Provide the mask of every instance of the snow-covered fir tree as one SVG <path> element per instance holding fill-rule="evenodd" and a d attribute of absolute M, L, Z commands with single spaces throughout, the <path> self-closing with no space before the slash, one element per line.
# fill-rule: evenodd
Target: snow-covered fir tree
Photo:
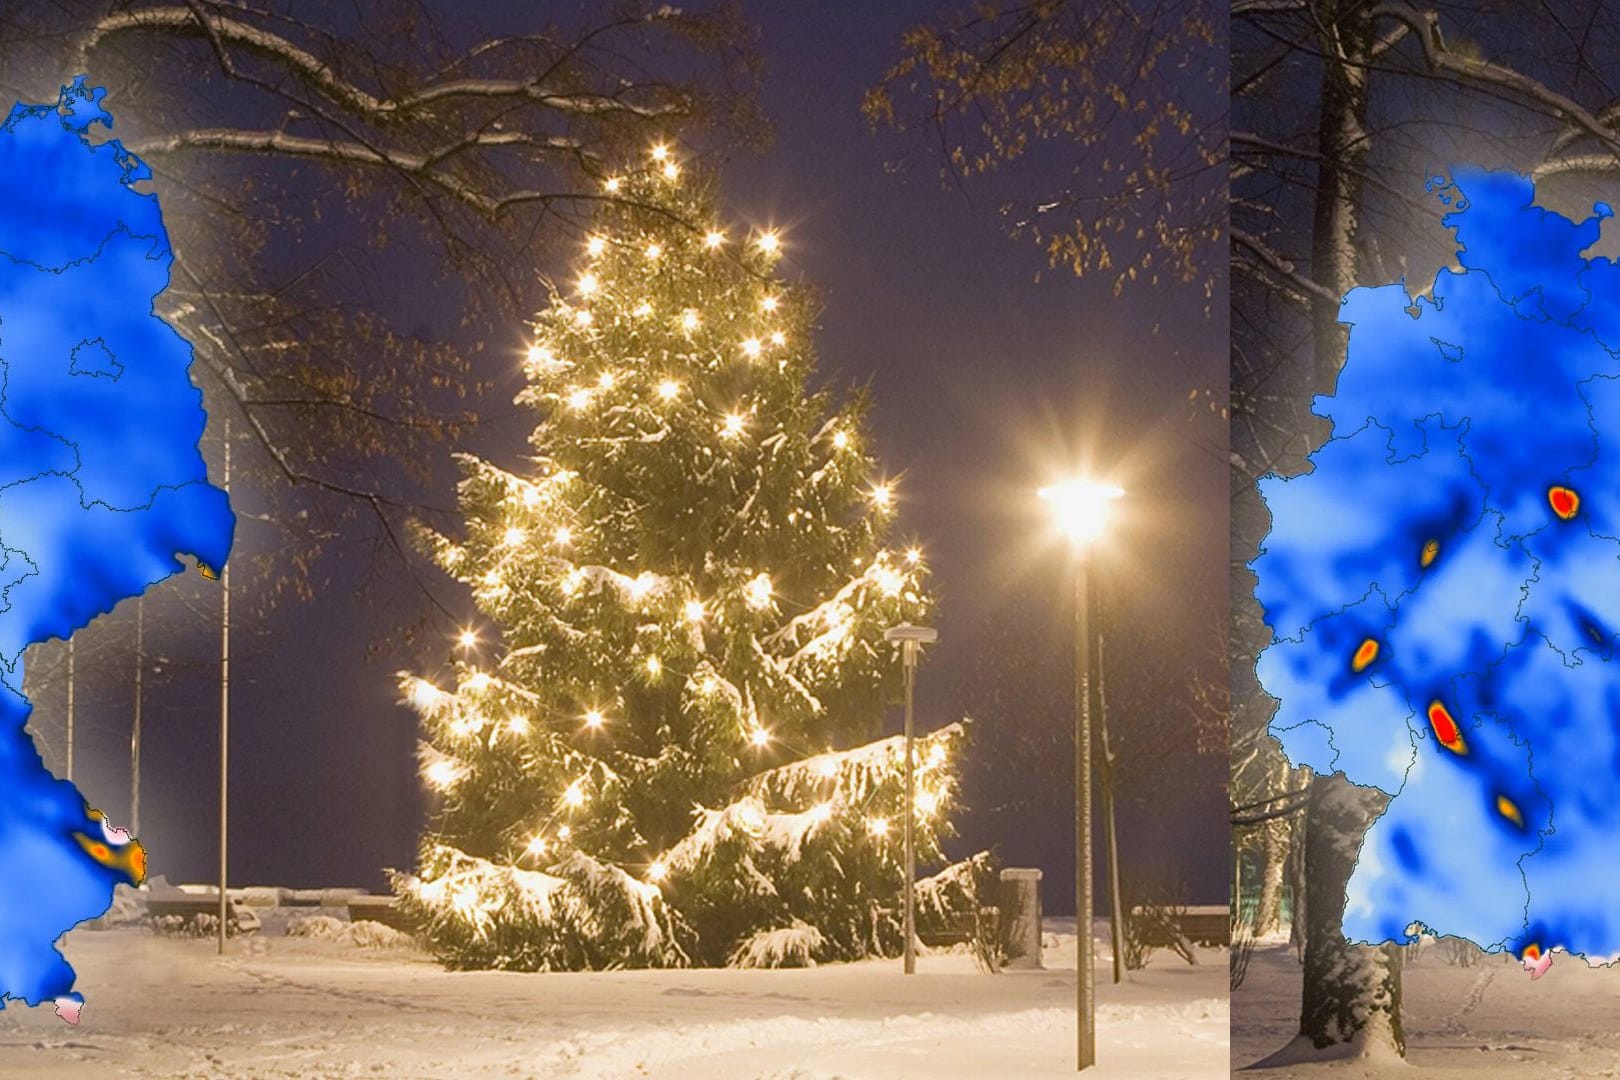
<path fill-rule="evenodd" d="M 397 876 L 396 887 L 441 959 L 451 966 L 545 969 L 701 964 L 778 965 L 896 953 L 901 945 L 903 750 L 899 738 L 878 739 L 883 706 L 897 697 L 898 662 L 881 631 L 929 611 L 922 552 L 892 544 L 897 490 L 870 456 L 862 393 L 842 401 L 815 385 L 812 299 L 777 277 L 778 234 L 724 222 L 711 180 L 695 177 L 660 146 L 646 167 L 613 180 L 573 277 L 536 319 L 519 402 L 537 412 L 531 455 L 515 470 L 463 455 L 460 536 L 426 535 L 436 561 L 470 589 L 486 624 L 470 629 L 438 677 L 401 676 L 407 699 L 421 717 L 420 768 L 439 803 L 413 874 Z M 920 862 L 939 865 L 963 728 L 954 724 L 919 740 L 916 808 Z M 922 882 L 920 926 L 972 905 L 977 857 Z"/>

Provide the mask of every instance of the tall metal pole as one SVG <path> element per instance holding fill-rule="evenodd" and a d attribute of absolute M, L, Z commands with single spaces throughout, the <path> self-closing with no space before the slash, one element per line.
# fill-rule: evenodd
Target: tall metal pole
<path fill-rule="evenodd" d="M 228 900 L 227 895 L 229 710 L 230 614 L 229 559 L 219 573 L 222 592 L 220 715 L 219 834 L 219 910 L 217 943 L 219 955 L 224 955 L 227 935 Z M 227 417 L 224 422 L 223 486 L 228 498 L 230 481 L 231 424 Z"/>
<path fill-rule="evenodd" d="M 1098 740 L 1101 753 L 1102 797 L 1104 813 L 1104 829 L 1109 878 L 1111 913 L 1110 923 L 1113 958 L 1113 981 L 1116 985 L 1123 980 L 1126 928 L 1129 915 L 1123 906 L 1116 817 L 1115 756 L 1110 745 L 1107 701 L 1105 691 L 1106 670 L 1105 635 L 1099 630 L 1096 642 L 1097 661 L 1096 684 Z"/>
<path fill-rule="evenodd" d="M 1094 906 L 1092 880 L 1092 767 L 1090 697 L 1089 552 L 1081 546 L 1075 568 L 1076 647 L 1076 678 L 1077 894 L 1077 954 L 1078 1070 L 1095 1065 L 1095 992 L 1094 947 L 1091 930 Z"/>
<path fill-rule="evenodd" d="M 134 708 L 131 741 L 131 776 L 132 790 L 131 813 L 131 831 L 138 839 L 140 835 L 140 809 L 141 751 L 144 657 L 144 594 L 137 599 L 136 616 L 134 697 Z"/>
<path fill-rule="evenodd" d="M 904 736 L 905 758 L 905 796 L 904 841 L 905 877 L 904 888 L 904 974 L 915 974 L 915 852 L 914 833 L 915 799 L 914 738 L 913 702 L 918 645 L 913 639 L 903 642 L 903 653 L 905 684 L 905 717 Z"/>
<path fill-rule="evenodd" d="M 75 640 L 71 635 L 68 640 L 67 671 L 66 728 L 66 779 L 71 783 L 74 773 L 75 709 Z"/>

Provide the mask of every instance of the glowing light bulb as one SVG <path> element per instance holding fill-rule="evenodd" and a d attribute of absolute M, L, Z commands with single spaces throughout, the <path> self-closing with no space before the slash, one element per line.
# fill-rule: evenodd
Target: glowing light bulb
<path fill-rule="evenodd" d="M 833 444 L 835 448 L 841 450 L 848 447 L 850 439 L 849 435 L 843 431 L 837 431 L 833 437 Z"/>
<path fill-rule="evenodd" d="M 937 766 L 943 763 L 946 757 L 945 747 L 937 743 L 930 748 L 928 759 L 928 764 L 932 766 Z"/>
<path fill-rule="evenodd" d="M 583 805 L 586 797 L 580 781 L 576 781 L 567 788 L 564 794 L 564 800 L 568 806 L 577 807 Z"/>
<path fill-rule="evenodd" d="M 757 358 L 761 355 L 762 347 L 760 340 L 757 338 L 748 338 L 743 341 L 742 346 L 743 352 L 750 358 Z"/>
<path fill-rule="evenodd" d="M 654 145 L 651 151 L 652 160 L 656 162 L 663 162 L 669 157 L 669 151 L 667 145 L 662 143 Z"/>
<path fill-rule="evenodd" d="M 648 656 L 645 662 L 645 667 L 647 672 L 650 677 L 656 678 L 661 674 L 662 666 L 660 659 L 656 656 Z"/>
<path fill-rule="evenodd" d="M 785 344 L 786 338 L 785 333 L 779 330 L 771 333 L 770 340 L 773 345 L 781 346 Z"/>
<path fill-rule="evenodd" d="M 520 736 L 525 735 L 530 731 L 530 725 L 528 719 L 520 715 L 512 715 L 507 722 L 507 728 L 512 734 Z"/>
<path fill-rule="evenodd" d="M 519 527 L 514 526 L 506 529 L 503 535 L 503 542 L 505 546 L 512 547 L 520 545 L 526 540 L 527 536 L 526 531 Z"/>
<path fill-rule="evenodd" d="M 697 312 L 692 309 L 687 309 L 682 313 L 681 320 L 681 324 L 683 329 L 690 332 L 696 329 L 699 324 L 699 317 Z"/>
<path fill-rule="evenodd" d="M 487 689 L 491 683 L 491 676 L 484 672 L 476 671 L 466 681 L 466 688 L 473 692 L 481 692 Z"/>
<path fill-rule="evenodd" d="M 425 777 L 432 786 L 440 790 L 446 790 L 455 784 L 459 778 L 459 771 L 453 763 L 445 760 L 438 760 L 430 764 L 425 771 Z"/>
<path fill-rule="evenodd" d="M 601 728 L 604 722 L 604 716 L 602 712 L 598 710 L 593 709 L 587 711 L 584 716 L 584 720 L 586 727 L 593 730 Z"/>
<path fill-rule="evenodd" d="M 919 791 L 916 796 L 915 802 L 917 810 L 924 816 L 931 816 L 938 808 L 938 797 L 931 791 Z"/>
<path fill-rule="evenodd" d="M 774 254 L 780 249 L 780 242 L 778 234 L 773 230 L 769 230 L 760 235 L 757 242 L 760 249 L 768 254 Z"/>
<path fill-rule="evenodd" d="M 770 740 L 770 735 L 764 728 L 755 728 L 750 735 L 750 742 L 757 747 L 763 747 L 769 744 Z"/>
<path fill-rule="evenodd" d="M 574 317 L 577 324 L 581 326 L 590 326 L 593 322 L 593 314 L 589 311 L 583 309 L 575 313 Z"/>
<path fill-rule="evenodd" d="M 662 173 L 665 178 L 672 181 L 678 177 L 679 173 L 679 166 L 672 161 L 665 163 L 662 169 Z"/>
<path fill-rule="evenodd" d="M 749 606 L 757 610 L 765 608 L 770 604 L 772 597 L 772 584 L 767 574 L 761 573 L 747 584 L 744 589 L 746 600 Z"/>
<path fill-rule="evenodd" d="M 880 838 L 886 836 L 889 831 L 889 823 L 886 818 L 878 817 L 869 820 L 868 825 L 868 830 L 872 836 Z"/>
<path fill-rule="evenodd" d="M 656 582 L 656 578 L 648 572 L 643 572 L 631 581 L 628 588 L 632 600 L 640 601 L 650 594 Z"/>
<path fill-rule="evenodd" d="M 596 275 L 591 273 L 585 273 L 579 278 L 577 284 L 578 291 L 583 295 L 588 296 L 593 294 L 599 290 L 600 282 Z"/>
<path fill-rule="evenodd" d="M 561 546 L 568 546 L 572 541 L 572 530 L 567 526 L 560 526 L 553 532 L 553 540 L 556 545 Z"/>
<path fill-rule="evenodd" d="M 580 388 L 572 391 L 567 398 L 568 405 L 575 411 L 582 411 L 589 406 L 591 399 L 591 394 L 588 389 Z"/>
<path fill-rule="evenodd" d="M 528 843 L 526 847 L 526 852 L 531 856 L 538 856 L 545 853 L 547 846 L 547 842 L 543 836 L 539 835 L 535 835 Z"/>
<path fill-rule="evenodd" d="M 680 389 L 680 384 L 673 380 L 666 379 L 659 384 L 658 391 L 659 395 L 665 400 L 671 400 L 678 396 Z"/>
<path fill-rule="evenodd" d="M 872 501 L 880 508 L 886 509 L 891 506 L 893 499 L 893 492 L 890 484 L 879 484 L 872 489 L 871 496 Z"/>
<path fill-rule="evenodd" d="M 724 243 L 725 237 L 723 233 L 717 230 L 711 230 L 706 235 L 704 239 L 705 247 L 711 250 L 717 249 Z"/>
<path fill-rule="evenodd" d="M 654 882 L 662 880 L 667 876 L 668 870 L 666 864 L 661 861 L 655 861 L 648 867 L 648 878 Z"/>
<path fill-rule="evenodd" d="M 886 596 L 893 597 L 899 594 L 904 584 L 904 579 L 899 573 L 888 567 L 884 566 L 877 569 L 873 575 L 880 589 Z"/>
<path fill-rule="evenodd" d="M 717 681 L 711 676 L 705 676 L 699 685 L 700 692 L 706 695 L 713 694 L 717 689 Z"/>
<path fill-rule="evenodd" d="M 611 177 L 606 180 L 604 184 L 605 190 L 610 193 L 616 193 L 621 189 L 622 183 L 621 178 L 615 177 Z"/>
<path fill-rule="evenodd" d="M 598 382 L 599 386 L 603 389 L 611 389 L 615 384 L 615 376 L 610 372 L 603 372 L 600 376 Z"/>
<path fill-rule="evenodd" d="M 919 563 L 921 558 L 921 552 L 919 548 L 915 547 L 910 547 L 905 554 L 906 561 L 910 564 L 915 565 Z"/>
<path fill-rule="evenodd" d="M 564 824 L 558 828 L 558 835 L 560 839 L 566 840 L 571 837 L 571 826 Z"/>
<path fill-rule="evenodd" d="M 705 616 L 705 609 L 703 603 L 698 600 L 691 600 L 684 605 L 684 614 L 687 621 L 695 624 L 702 622 Z"/>
<path fill-rule="evenodd" d="M 531 345 L 527 351 L 527 360 L 530 365 L 537 366 L 544 364 L 549 366 L 556 362 L 555 353 L 549 348 L 542 345 Z"/>
<path fill-rule="evenodd" d="M 765 297 L 762 301 L 762 308 L 766 313 L 774 312 L 779 308 L 779 298 L 773 295 Z"/>
<path fill-rule="evenodd" d="M 727 414 L 722 430 L 722 434 L 728 437 L 735 437 L 741 434 L 744 428 L 744 418 L 736 413 Z"/>
<path fill-rule="evenodd" d="M 594 256 L 600 256 L 605 250 L 606 242 L 604 238 L 600 236 L 591 236 L 587 242 L 586 248 L 589 255 Z"/>
<path fill-rule="evenodd" d="M 458 636 L 458 642 L 461 647 L 465 649 L 469 649 L 474 647 L 479 643 L 479 639 L 475 631 L 470 628 L 467 628 L 462 630 Z"/>
<path fill-rule="evenodd" d="M 652 305 L 648 301 L 643 301 L 632 311 L 635 316 L 644 318 L 651 315 L 653 311 Z"/>
<path fill-rule="evenodd" d="M 650 243 L 646 249 L 646 257 L 650 260 L 656 260 L 662 255 L 663 251 L 662 245 L 655 243 Z"/>

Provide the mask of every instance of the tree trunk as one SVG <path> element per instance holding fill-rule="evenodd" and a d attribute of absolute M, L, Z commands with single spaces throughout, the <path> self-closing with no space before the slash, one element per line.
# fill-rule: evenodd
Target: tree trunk
<path fill-rule="evenodd" d="M 1349 946 L 1341 932 L 1347 882 L 1354 866 L 1365 829 L 1388 801 L 1382 793 L 1350 784 L 1340 774 L 1312 779 L 1305 828 L 1305 875 L 1311 887 L 1305 955 L 1300 1031 L 1293 1043 L 1262 1063 L 1273 1065 L 1320 1059 L 1371 1056 L 1405 1056 L 1400 1009 L 1400 951 L 1398 946 Z"/>
<path fill-rule="evenodd" d="M 1370 147 L 1366 125 L 1369 98 L 1367 61 L 1375 38 L 1371 16 L 1372 6 L 1355 0 L 1319 0 L 1318 11 L 1319 39 L 1325 59 L 1320 105 L 1317 173 L 1312 234 L 1311 277 L 1339 298 L 1357 284 L 1357 236 L 1365 167 Z M 1339 322 L 1339 303 L 1320 298 L 1313 301 L 1313 338 L 1317 392 L 1331 394 L 1346 350 L 1347 332 Z"/>
<path fill-rule="evenodd" d="M 1252 932 L 1257 936 L 1269 934 L 1279 926 L 1282 892 L 1287 859 L 1287 846 L 1284 839 L 1285 824 L 1273 822 L 1266 825 L 1261 835 L 1260 852 L 1262 860 L 1260 886 Z"/>

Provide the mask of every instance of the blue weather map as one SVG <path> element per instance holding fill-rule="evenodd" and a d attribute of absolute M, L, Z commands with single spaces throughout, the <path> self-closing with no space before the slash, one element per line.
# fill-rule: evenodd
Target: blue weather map
<path fill-rule="evenodd" d="M 1457 268 L 1441 269 L 1427 295 L 1410 296 L 1406 284 L 1357 288 L 1342 303 L 1350 347 L 1335 395 L 1317 397 L 1313 410 L 1333 425 L 1308 474 L 1260 481 L 1274 522 L 1254 562 L 1258 597 L 1275 637 L 1259 658 L 1257 675 L 1278 706 L 1270 727 L 1291 762 L 1389 793 L 1388 810 L 1369 828 L 1347 890 L 1342 931 L 1351 942 L 1409 942 L 1417 932 L 1453 935 L 1517 956 L 1539 977 L 1558 948 L 1604 964 L 1620 953 L 1620 667 L 1613 658 L 1620 627 L 1620 298 L 1620 265 L 1590 253 L 1611 210 L 1602 202 L 1578 222 L 1537 205 L 1532 180 L 1515 174 L 1460 170 L 1430 183 L 1458 240 Z"/>
<path fill-rule="evenodd" d="M 184 569 L 183 556 L 213 570 L 222 567 L 231 547 L 235 520 L 224 492 L 209 484 L 198 444 L 206 421 L 200 393 L 190 378 L 191 346 L 153 312 L 154 298 L 168 286 L 172 256 L 156 196 L 135 187 L 151 174 L 136 158 L 92 128 L 113 126 L 99 90 L 80 77 L 53 104 L 16 105 L 0 127 L 0 859 L 0 1002 L 52 1003 L 63 1018 L 76 1023 L 83 1001 L 56 941 L 71 928 L 108 910 L 116 883 L 141 880 L 146 856 L 136 840 L 106 820 L 71 783 L 49 774 L 26 728 L 31 706 L 22 695 L 27 646 L 69 636 L 125 599 Z"/>

